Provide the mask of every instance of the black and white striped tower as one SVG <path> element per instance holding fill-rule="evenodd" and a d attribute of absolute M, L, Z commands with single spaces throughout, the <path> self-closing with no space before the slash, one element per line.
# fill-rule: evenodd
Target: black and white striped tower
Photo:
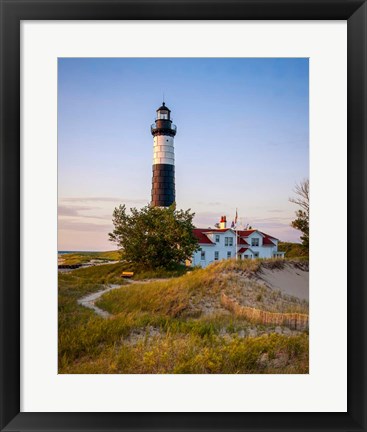
<path fill-rule="evenodd" d="M 152 194 L 152 199 L 151 204 L 154 206 L 167 207 L 171 205 L 175 200 L 174 143 L 174 137 L 176 134 L 176 126 L 172 122 L 170 115 L 171 111 L 166 107 L 164 101 L 162 105 L 157 111 L 157 116 L 155 122 L 151 127 L 151 132 L 154 138 L 153 165 Z"/>

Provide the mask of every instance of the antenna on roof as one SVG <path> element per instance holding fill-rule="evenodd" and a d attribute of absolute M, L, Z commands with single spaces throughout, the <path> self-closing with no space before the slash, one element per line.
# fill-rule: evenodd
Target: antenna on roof
<path fill-rule="evenodd" d="M 165 102 L 165 96 L 164 98 L 165 94 L 164 96 L 164 90 L 163 93 L 163 106 Z"/>

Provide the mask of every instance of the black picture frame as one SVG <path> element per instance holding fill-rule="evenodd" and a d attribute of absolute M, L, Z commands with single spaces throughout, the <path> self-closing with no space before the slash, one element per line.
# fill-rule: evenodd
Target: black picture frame
<path fill-rule="evenodd" d="M 1 303 L 0 320 L 1 330 L 0 367 L 0 407 L 1 411 L 0 426 L 2 431 L 191 431 L 282 431 L 286 430 L 305 431 L 366 431 L 366 363 L 366 246 L 367 242 L 366 229 L 366 171 L 367 23 L 367 7 L 365 1 L 355 0 L 177 0 L 168 1 L 156 0 L 78 0 L 0 0 L 1 24 L 1 118 L 0 189 L 1 193 L 0 236 L 1 242 L 0 255 Z M 130 19 L 259 20 L 347 20 L 348 52 L 348 280 L 348 411 L 344 413 L 82 413 L 20 413 L 20 156 L 20 20 L 111 20 Z M 337 217 L 337 202 L 329 217 Z M 335 270 L 338 265 L 336 255 Z"/>

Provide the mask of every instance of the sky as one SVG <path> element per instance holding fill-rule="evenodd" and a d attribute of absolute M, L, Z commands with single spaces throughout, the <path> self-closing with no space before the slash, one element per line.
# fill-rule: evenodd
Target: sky
<path fill-rule="evenodd" d="M 59 58 L 58 66 L 58 250 L 96 251 L 116 249 L 115 245 L 108 240 L 108 233 L 112 231 L 112 211 L 120 204 L 140 208 L 149 203 L 151 194 L 153 143 L 150 126 L 155 120 L 156 110 L 162 103 L 163 95 L 177 129 L 175 143 L 176 207 L 195 212 L 194 225 L 203 228 L 212 227 L 225 214 L 229 223 L 233 220 L 237 208 L 239 225 L 248 224 L 284 241 L 299 242 L 300 232 L 290 226 L 298 207 L 288 200 L 294 193 L 295 185 L 309 176 L 309 70 L 308 59 L 256 58 Z"/>

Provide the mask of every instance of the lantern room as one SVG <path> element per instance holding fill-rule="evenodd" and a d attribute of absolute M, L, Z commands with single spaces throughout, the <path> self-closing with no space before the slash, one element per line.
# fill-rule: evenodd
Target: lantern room
<path fill-rule="evenodd" d="M 170 111 L 167 106 L 166 108 L 164 101 L 162 105 L 157 111 L 157 120 L 170 120 Z"/>

